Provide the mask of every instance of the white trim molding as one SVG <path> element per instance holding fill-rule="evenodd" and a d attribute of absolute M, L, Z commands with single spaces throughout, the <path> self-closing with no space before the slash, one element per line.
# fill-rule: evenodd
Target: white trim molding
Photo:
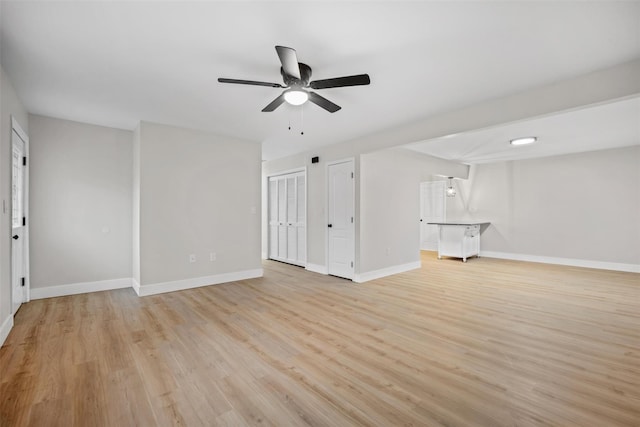
<path fill-rule="evenodd" d="M 14 323 L 14 319 L 12 314 L 8 314 L 10 315 L 5 319 L 0 328 L 0 347 L 3 345 L 10 332 L 12 328 Z"/>
<path fill-rule="evenodd" d="M 140 289 L 141 287 L 138 281 L 134 278 L 132 278 L 132 287 L 138 296 L 140 296 Z"/>
<path fill-rule="evenodd" d="M 32 288 L 30 294 L 31 300 L 56 297 L 79 294 L 93 292 L 104 291 L 132 287 L 133 278 L 122 278 L 117 279 L 89 282 L 84 282 L 53 286 Z"/>
<path fill-rule="evenodd" d="M 487 251 L 481 251 L 480 256 L 485 257 L 531 262 L 552 264 L 579 267 L 619 271 L 625 272 L 640 273 L 640 264 L 636 264 L 616 263 L 599 261 L 553 257 L 532 255 Z"/>
<path fill-rule="evenodd" d="M 206 286 L 219 284 L 236 281 L 249 279 L 258 278 L 263 276 L 263 268 L 248 270 L 187 279 L 145 285 L 141 285 L 134 281 L 132 285 L 138 296 L 146 296 Z"/>
<path fill-rule="evenodd" d="M 412 270 L 421 268 L 421 262 L 419 261 L 403 264 L 388 267 L 372 271 L 356 274 L 353 281 L 357 283 L 360 283 L 392 275 L 401 273 Z"/>
<path fill-rule="evenodd" d="M 307 263 L 305 269 L 311 272 L 313 272 L 326 275 L 328 274 L 328 269 L 326 265 L 321 265 L 309 263 Z"/>
<path fill-rule="evenodd" d="M 12 130 L 15 130 L 18 134 L 22 140 L 26 142 L 29 139 L 27 134 L 24 130 L 20 125 L 16 118 L 12 115 L 11 118 L 11 124 Z"/>

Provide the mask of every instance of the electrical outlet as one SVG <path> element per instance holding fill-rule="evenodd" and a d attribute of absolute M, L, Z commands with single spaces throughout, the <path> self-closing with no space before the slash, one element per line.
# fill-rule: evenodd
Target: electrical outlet
<path fill-rule="evenodd" d="M 392 248 L 388 247 L 386 249 L 386 254 L 388 257 L 391 253 L 391 249 Z"/>
<path fill-rule="evenodd" d="M 196 261 L 196 255 L 194 254 L 190 254 L 189 257 L 189 262 L 191 263 L 195 263 Z"/>
<path fill-rule="evenodd" d="M 215 252 L 211 252 L 210 255 L 210 261 L 212 262 L 216 261 L 217 257 L 217 254 Z"/>

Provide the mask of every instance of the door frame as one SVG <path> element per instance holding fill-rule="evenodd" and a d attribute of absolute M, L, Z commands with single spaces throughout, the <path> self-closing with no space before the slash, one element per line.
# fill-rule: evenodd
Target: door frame
<path fill-rule="evenodd" d="M 356 268 L 358 261 L 356 258 L 356 224 L 358 221 L 356 199 L 356 187 L 355 183 L 357 178 L 355 157 L 350 157 L 328 162 L 325 165 L 325 183 L 326 187 L 325 196 L 325 208 L 324 223 L 323 225 L 325 229 L 325 257 L 326 273 L 330 275 L 330 269 L 329 248 L 330 244 L 329 239 L 329 230 L 327 226 L 328 222 L 330 193 L 330 181 L 329 168 L 334 165 L 350 162 L 352 164 L 354 176 L 352 180 L 352 189 L 354 214 L 353 230 L 352 234 L 353 242 L 353 261 L 354 263 L 352 277 L 346 279 L 353 281 L 356 276 Z"/>
<path fill-rule="evenodd" d="M 29 172 L 30 168 L 29 149 L 29 139 L 27 134 L 20 125 L 15 117 L 11 115 L 11 131 L 16 133 L 24 142 L 24 154 L 27 159 L 26 164 L 24 167 L 23 212 L 24 217 L 27 218 L 23 231 L 23 258 L 25 281 L 22 302 L 25 303 L 30 301 L 30 283 L 29 234 L 30 225 L 29 204 Z M 12 304 L 13 306 L 13 249 L 11 249 L 11 265 L 10 269 L 11 283 Z M 11 229 L 9 235 L 13 235 L 12 225 L 10 220 L 10 225 Z M 13 151 L 13 137 L 11 137 L 11 148 Z M 11 199 L 10 207 L 12 212 L 13 207 Z M 13 185 L 13 180 L 11 177 L 10 184 Z"/>
<path fill-rule="evenodd" d="M 270 173 L 265 176 L 266 202 L 265 229 L 267 230 L 266 235 L 266 259 L 273 259 L 270 255 L 270 250 L 271 238 L 269 230 L 269 215 L 270 207 L 269 180 L 272 178 L 297 173 L 303 173 L 305 178 L 305 193 L 304 198 L 305 220 L 305 257 L 304 268 L 308 263 L 308 246 L 309 248 L 308 239 L 309 228 L 308 211 L 308 188 L 309 182 L 308 177 L 307 166 L 291 169 Z"/>

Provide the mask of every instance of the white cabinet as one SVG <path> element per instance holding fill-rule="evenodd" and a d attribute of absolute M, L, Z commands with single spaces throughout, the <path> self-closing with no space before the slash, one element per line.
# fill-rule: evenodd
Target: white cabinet
<path fill-rule="evenodd" d="M 474 256 L 478 256 L 480 252 L 480 237 L 482 225 L 490 223 L 443 223 L 431 223 L 438 226 L 438 257 L 447 256 L 461 258 L 465 263 L 467 258 Z"/>
<path fill-rule="evenodd" d="M 268 216 L 269 230 L 269 258 L 272 259 L 302 266 L 306 264 L 306 173 L 302 171 L 283 175 L 270 177 L 268 186 L 269 198 Z"/>

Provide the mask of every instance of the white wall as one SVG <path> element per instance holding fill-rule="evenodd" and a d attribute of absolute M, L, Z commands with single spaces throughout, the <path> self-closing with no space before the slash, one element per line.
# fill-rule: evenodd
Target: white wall
<path fill-rule="evenodd" d="M 307 263 L 316 267 L 326 267 L 326 242 L 327 224 L 326 211 L 327 163 L 338 160 L 353 159 L 355 164 L 356 186 L 356 218 L 360 209 L 358 204 L 359 196 L 359 155 L 350 144 L 341 144 L 327 147 L 311 152 L 304 153 L 263 163 L 262 173 L 263 177 L 263 208 L 262 218 L 263 224 L 267 224 L 266 178 L 283 172 L 307 167 Z M 263 226 L 262 241 L 262 252 L 265 257 L 267 253 L 267 229 Z M 319 163 L 311 164 L 311 157 L 319 156 Z M 358 238 L 356 234 L 356 258 L 358 250 Z"/>
<path fill-rule="evenodd" d="M 30 115 L 30 230 L 31 290 L 37 297 L 39 288 L 127 278 L 132 277 L 131 245 L 132 233 L 132 132 L 128 131 L 34 115 Z"/>
<path fill-rule="evenodd" d="M 327 163 L 347 158 L 355 158 L 355 173 L 356 259 L 355 266 L 356 280 L 366 280 L 371 272 L 419 261 L 419 223 L 412 220 L 419 221 L 419 182 L 432 180 L 432 175 L 443 174 L 467 178 L 467 166 L 400 149 L 390 149 L 362 155 L 356 151 L 360 148 L 350 144 L 343 144 L 263 163 L 263 178 L 285 171 L 307 166 L 307 258 L 308 268 L 319 271 L 326 269 L 326 245 Z M 267 236 L 263 229 L 263 255 L 267 254 Z M 311 158 L 317 155 L 321 161 L 316 164 L 311 164 Z M 263 223 L 266 224 L 266 199 L 264 199 Z M 385 250 L 391 246 L 391 253 L 388 257 Z M 389 204 L 389 196 L 395 200 L 394 204 Z"/>
<path fill-rule="evenodd" d="M 360 276 L 364 278 L 378 276 L 375 272 L 387 269 L 400 268 L 420 263 L 420 182 L 442 179 L 434 175 L 443 175 L 467 178 L 468 166 L 400 149 L 389 149 L 361 156 L 360 183 L 360 206 L 361 212 L 359 225 L 360 229 Z"/>
<path fill-rule="evenodd" d="M 202 284 L 210 284 L 215 277 L 233 278 L 235 274 L 261 275 L 260 240 L 261 180 L 261 146 L 255 143 L 198 131 L 151 123 L 141 122 L 139 128 L 140 164 L 135 166 L 139 171 L 140 248 L 139 259 L 141 296 L 153 288 L 154 292 L 172 290 L 176 287 L 189 287 L 202 278 Z M 189 263 L 189 254 L 196 254 L 196 263 Z M 216 252 L 216 261 L 210 261 L 210 252 Z"/>
<path fill-rule="evenodd" d="M 491 221 L 491 226 L 482 234 L 482 252 L 491 255 L 552 261 L 575 260 L 574 264 L 616 268 L 640 268 L 640 146 L 528 160 L 478 165 L 473 167 L 468 182 L 458 181 L 458 197 L 448 199 L 447 218 L 469 218 Z"/>

